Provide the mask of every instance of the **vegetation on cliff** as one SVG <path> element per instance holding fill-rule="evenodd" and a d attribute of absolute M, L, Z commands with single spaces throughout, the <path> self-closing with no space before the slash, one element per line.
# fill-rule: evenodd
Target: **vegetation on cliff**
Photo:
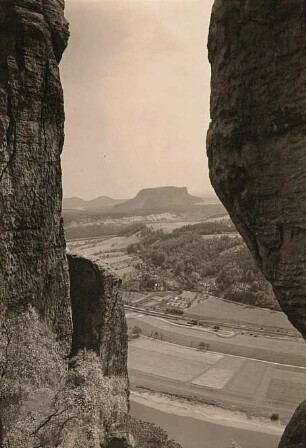
<path fill-rule="evenodd" d="M 134 448 L 183 448 L 177 443 L 168 437 L 167 433 L 161 428 L 152 423 L 144 421 L 134 419 L 133 417 L 130 417 L 128 423 L 128 430 L 133 439 Z"/>
<path fill-rule="evenodd" d="M 40 320 L 34 309 L 30 307 L 17 316 L 6 317 L 5 322 L 1 321 L 0 350 L 0 412 L 1 434 L 0 447 L 5 448 L 19 447 L 28 448 L 38 447 L 51 448 L 68 446 L 70 441 L 74 439 L 74 448 L 94 447 L 99 446 L 118 431 L 120 432 L 126 423 L 128 411 L 128 403 L 126 399 L 126 378 L 118 376 L 105 377 L 100 359 L 91 351 L 82 351 L 68 363 L 64 361 L 64 353 L 53 334 Z"/>

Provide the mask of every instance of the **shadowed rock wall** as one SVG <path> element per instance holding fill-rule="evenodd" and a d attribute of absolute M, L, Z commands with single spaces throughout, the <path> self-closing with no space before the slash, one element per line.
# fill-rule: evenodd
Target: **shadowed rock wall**
<path fill-rule="evenodd" d="M 68 39 L 68 25 L 63 15 L 64 0 L 0 0 L 0 447 L 12 447 L 55 446 L 81 448 L 85 446 L 102 446 L 108 433 L 107 428 L 120 427 L 126 418 L 128 409 L 127 344 L 126 325 L 120 291 L 120 281 L 98 265 L 84 259 L 69 258 L 72 294 L 70 299 L 69 276 L 61 214 L 62 188 L 60 159 L 64 140 L 64 119 L 63 96 L 58 67 Z M 68 353 L 78 355 L 68 371 Z M 73 341 L 71 350 L 72 326 L 71 314 L 73 314 Z M 86 399 L 91 405 L 85 406 Z"/>
<path fill-rule="evenodd" d="M 306 221 L 305 183 L 306 179 L 305 140 L 306 75 L 305 68 L 305 6 L 302 0 L 281 1 L 277 0 L 215 0 L 211 21 L 208 48 L 212 70 L 211 85 L 211 123 L 208 134 L 207 143 L 211 182 L 267 279 L 271 282 L 280 305 L 294 326 L 306 337 L 306 263 L 305 245 Z"/>
<path fill-rule="evenodd" d="M 121 280 L 108 270 L 98 261 L 88 259 L 75 255 L 68 255 L 73 326 L 72 345 L 72 356 L 76 355 L 79 350 L 86 349 L 94 351 L 102 360 L 103 371 L 106 376 L 115 375 L 123 375 L 127 377 L 127 329 L 121 291 Z"/>
<path fill-rule="evenodd" d="M 66 46 L 68 37 L 68 26 L 63 14 L 64 1 L 60 0 L 2 0 L 0 6 L 0 211 L 0 299 L 2 304 L 6 304 L 9 310 L 16 310 L 30 304 L 37 310 L 40 316 L 50 324 L 60 338 L 65 339 L 70 332 L 69 289 L 64 237 L 61 217 L 61 205 L 62 193 L 60 159 L 64 136 L 63 130 L 64 122 L 63 97 L 59 76 L 58 63 Z"/>
<path fill-rule="evenodd" d="M 306 444 L 306 403 L 304 400 L 297 409 L 294 414 L 291 420 L 287 426 L 279 444 L 279 448 L 305 448 Z"/>
<path fill-rule="evenodd" d="M 306 139 L 305 110 L 306 106 L 305 33 L 305 2 L 301 0 L 215 0 L 211 20 L 208 47 L 212 72 L 211 81 L 211 122 L 207 138 L 207 150 L 212 185 L 247 244 L 263 273 L 271 283 L 281 307 L 293 325 L 306 337 L 306 233 L 306 166 L 305 153 Z M 304 416 L 303 404 L 294 416 L 285 433 L 280 446 L 288 448 L 305 446 Z"/>

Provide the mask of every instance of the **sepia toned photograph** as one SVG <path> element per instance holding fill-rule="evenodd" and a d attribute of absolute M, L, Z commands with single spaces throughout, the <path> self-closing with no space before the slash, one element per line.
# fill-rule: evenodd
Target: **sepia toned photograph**
<path fill-rule="evenodd" d="M 306 0 L 0 0 L 0 448 L 306 448 Z"/>

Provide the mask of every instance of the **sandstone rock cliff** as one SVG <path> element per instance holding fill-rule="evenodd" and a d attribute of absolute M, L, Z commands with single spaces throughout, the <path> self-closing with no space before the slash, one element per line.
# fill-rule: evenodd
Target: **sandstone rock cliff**
<path fill-rule="evenodd" d="M 306 271 L 305 267 L 306 215 L 305 188 L 306 173 L 305 154 L 305 117 L 306 95 L 305 46 L 305 2 L 301 0 L 280 1 L 276 0 L 216 0 L 213 7 L 208 44 L 212 72 L 211 83 L 211 123 L 208 134 L 207 143 L 211 181 L 217 193 L 266 277 L 271 283 L 281 307 L 293 325 L 306 337 Z M 300 445 L 292 443 L 290 447 Z"/>
<path fill-rule="evenodd" d="M 287 426 L 279 444 L 279 448 L 305 448 L 306 444 L 306 402 L 303 402 L 297 409 L 291 420 Z"/>
<path fill-rule="evenodd" d="M 68 297 L 68 272 L 66 262 L 64 237 L 61 219 L 61 202 L 62 194 L 60 160 L 64 137 L 63 128 L 64 120 L 63 97 L 58 68 L 58 62 L 67 43 L 68 29 L 63 14 L 63 2 L 58 0 L 40 1 L 9 0 L 1 2 L 0 27 L 0 161 L 0 260 L 1 303 L 6 303 L 9 309 L 18 308 L 27 304 L 32 304 L 54 329 L 60 338 L 66 338 L 70 331 L 70 317 Z"/>
<path fill-rule="evenodd" d="M 90 260 L 78 255 L 68 255 L 71 291 L 71 300 L 73 324 L 72 347 L 72 356 L 76 355 L 78 351 L 85 348 L 93 351 L 100 357 L 104 375 L 108 376 L 115 375 L 121 375 L 126 376 L 127 354 L 127 329 L 121 292 L 121 280 L 113 273 L 104 267 L 99 260 Z"/>
<path fill-rule="evenodd" d="M 60 158 L 64 139 L 64 118 L 63 97 L 58 66 L 68 39 L 68 25 L 64 17 L 64 0 L 2 0 L 0 6 L 0 306 L 0 447 L 87 447 L 100 446 L 109 432 L 125 420 L 128 408 L 127 352 L 126 329 L 118 281 L 99 267 L 84 260 L 70 259 L 72 310 L 69 289 L 69 276 L 61 214 L 62 191 Z M 75 356 L 68 369 L 69 353 Z M 86 320 L 81 314 L 86 311 Z"/>
<path fill-rule="evenodd" d="M 277 0 L 239 0 L 227 1 L 217 0 L 214 6 L 210 28 L 209 47 L 209 57 L 212 67 L 211 90 L 211 124 L 208 135 L 207 146 L 212 184 L 267 278 L 271 283 L 282 308 L 294 326 L 306 337 L 306 314 L 305 302 L 306 284 L 305 255 L 305 224 L 306 216 L 305 187 L 306 170 L 305 159 L 305 104 L 306 98 L 305 85 L 306 81 L 305 62 L 305 19 L 304 2 L 300 0 L 281 2 Z"/>

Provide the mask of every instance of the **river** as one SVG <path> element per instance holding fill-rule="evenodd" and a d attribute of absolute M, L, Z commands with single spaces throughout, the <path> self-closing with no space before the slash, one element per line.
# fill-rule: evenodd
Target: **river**
<path fill-rule="evenodd" d="M 131 415 L 138 419 L 149 421 L 156 424 L 165 430 L 169 436 L 181 444 L 183 448 L 230 448 L 231 441 L 236 441 L 241 448 L 277 448 L 281 435 L 271 434 L 257 430 L 249 430 L 211 422 L 195 418 L 162 411 L 158 409 L 137 402 L 131 399 Z"/>

